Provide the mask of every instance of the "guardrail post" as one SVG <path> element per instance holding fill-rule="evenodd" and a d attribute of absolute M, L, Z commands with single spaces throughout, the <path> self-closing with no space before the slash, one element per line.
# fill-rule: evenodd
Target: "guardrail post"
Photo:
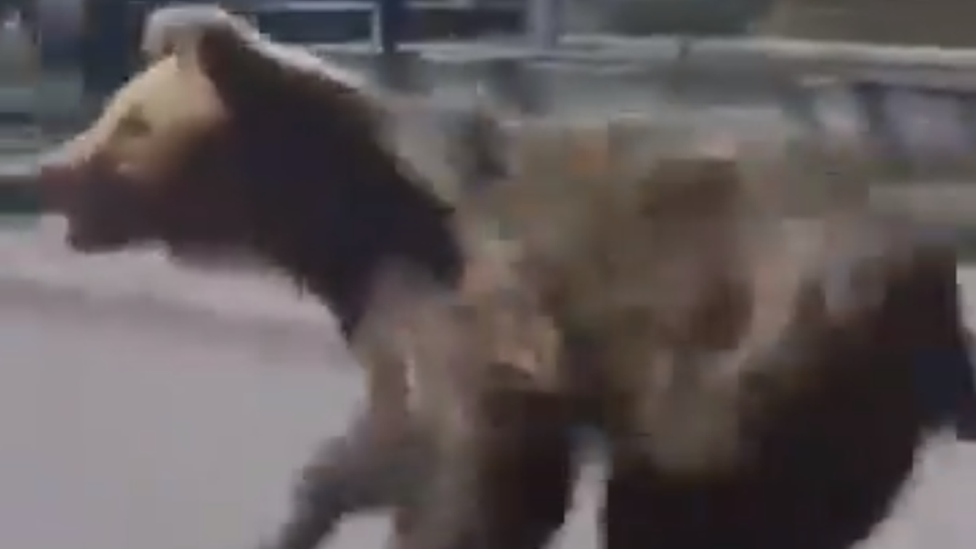
<path fill-rule="evenodd" d="M 551 50 L 557 47 L 563 32 L 564 6 L 562 0 L 529 0 L 527 6 L 528 12 L 527 17 L 529 36 L 532 45 L 542 51 Z"/>
<path fill-rule="evenodd" d="M 855 82 L 851 84 L 854 98 L 866 121 L 870 142 L 880 143 L 880 153 L 884 163 L 893 166 L 900 176 L 912 175 L 913 166 L 909 159 L 907 147 L 892 125 L 887 115 L 884 104 L 887 96 L 884 85 L 869 82 Z"/>
<path fill-rule="evenodd" d="M 32 23 L 38 53 L 39 77 L 36 83 L 37 99 L 34 105 L 34 118 L 43 130 L 55 130 L 74 121 L 83 107 L 82 71 L 82 59 L 80 52 L 84 36 L 84 14 L 85 6 L 83 0 L 38 0 Z"/>
<path fill-rule="evenodd" d="M 373 73 L 374 81 L 385 89 L 406 93 L 413 93 L 425 91 L 429 84 L 424 65 L 424 61 L 418 53 L 402 51 L 395 52 L 379 52 L 373 56 Z"/>
<path fill-rule="evenodd" d="M 520 114 L 538 115 L 544 113 L 546 106 L 545 91 L 542 84 L 527 64 L 520 59 L 510 58 L 488 60 L 484 63 L 480 80 L 480 87 L 486 94 L 488 99 L 499 108 L 513 110 Z"/>
<path fill-rule="evenodd" d="M 814 94 L 817 92 L 815 86 L 806 85 L 802 82 L 791 82 L 779 89 L 779 102 L 788 118 L 800 124 L 803 129 L 805 135 L 811 135 L 818 141 L 827 138 L 824 126 L 816 110 Z"/>
<path fill-rule="evenodd" d="M 138 39 L 139 25 L 134 25 L 133 11 L 138 7 L 134 2 L 115 0 L 83 0 L 85 5 L 81 60 L 85 94 L 87 98 L 100 98 L 111 92 L 127 79 L 133 66 L 138 47 Z"/>
<path fill-rule="evenodd" d="M 377 49 L 384 54 L 393 54 L 398 52 L 400 44 L 404 37 L 408 7 L 406 4 L 407 0 L 375 0 L 373 15 L 373 40 Z"/>

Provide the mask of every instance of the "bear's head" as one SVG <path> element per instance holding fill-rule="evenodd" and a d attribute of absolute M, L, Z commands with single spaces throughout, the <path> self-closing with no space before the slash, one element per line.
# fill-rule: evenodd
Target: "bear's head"
<path fill-rule="evenodd" d="M 170 36 L 171 52 L 152 61 L 114 93 L 92 125 L 47 157 L 41 166 L 40 181 L 44 196 L 69 219 L 71 244 L 82 251 L 106 250 L 154 239 L 172 245 L 240 245 L 243 238 L 261 238 L 262 224 L 273 223 L 285 209 L 292 207 L 291 220 L 308 207 L 323 207 L 322 199 L 311 194 L 331 194 L 335 204 L 345 201 L 353 179 L 394 177 L 397 169 L 383 145 L 382 115 L 378 105 L 353 79 L 306 53 L 276 45 L 236 20 L 205 17 L 195 25 L 185 19 L 179 32 Z M 272 214 L 269 202 L 290 201 Z"/>
<path fill-rule="evenodd" d="M 207 16 L 195 21 L 180 18 L 178 28 L 167 34 L 167 48 L 115 92 L 92 125 L 45 158 L 39 169 L 39 188 L 49 207 L 68 218 L 68 242 L 78 250 L 90 253 L 118 250 L 141 244 L 161 244 L 177 255 L 232 251 L 263 257 L 313 286 L 342 286 L 367 277 L 378 261 L 393 255 L 429 262 L 456 260 L 449 233 L 450 208 L 431 194 L 391 149 L 383 103 L 352 76 L 304 51 L 274 43 L 238 19 Z M 327 293 L 341 293 L 349 288 L 326 288 Z"/>

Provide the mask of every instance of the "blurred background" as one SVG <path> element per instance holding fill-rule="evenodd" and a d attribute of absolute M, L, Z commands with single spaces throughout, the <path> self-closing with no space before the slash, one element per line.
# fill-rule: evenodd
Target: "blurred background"
<path fill-rule="evenodd" d="M 492 43 L 521 41 L 543 47 L 557 47 L 560 36 L 657 37 L 759 36 L 888 44 L 965 47 L 976 41 L 968 11 L 976 15 L 976 4 L 944 0 L 712 0 L 224 0 L 223 6 L 249 15 L 264 31 L 281 40 L 313 45 L 397 42 L 406 43 L 441 41 Z M 137 47 L 143 19 L 149 10 L 171 2 L 164 0 L 2 0 L 0 10 L 0 126 L 44 120 L 53 125 L 82 112 L 83 95 L 96 98 L 119 83 L 138 64 Z M 387 36 L 378 36 L 378 21 L 389 21 Z M 384 19 L 376 15 L 385 11 L 393 15 Z"/>
<path fill-rule="evenodd" d="M 274 39 L 300 44 L 362 70 L 377 70 L 379 60 L 410 57 L 437 99 L 470 92 L 480 69 L 506 62 L 537 88 L 550 90 L 542 101 L 551 113 L 586 113 L 721 110 L 730 116 L 770 112 L 802 132 L 822 138 L 829 131 L 866 142 L 884 161 L 889 172 L 904 179 L 969 177 L 976 175 L 976 55 L 968 50 L 976 38 L 969 16 L 976 4 L 948 0 L 550 0 L 224 0 L 224 7 L 246 15 Z M 26 158 L 87 123 L 105 96 L 139 66 L 138 46 L 144 18 L 151 9 L 172 3 L 164 0 L 1 0 L 0 5 L 0 174 L 15 174 Z M 0 185 L 0 210 L 26 207 L 16 193 Z M 658 109 L 665 102 L 685 109 Z"/>

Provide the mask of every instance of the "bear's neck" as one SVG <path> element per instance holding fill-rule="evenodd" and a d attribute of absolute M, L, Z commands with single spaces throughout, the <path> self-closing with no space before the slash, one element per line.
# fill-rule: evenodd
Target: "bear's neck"
<path fill-rule="evenodd" d="M 424 186 L 410 180 L 393 164 L 374 163 L 346 188 L 344 196 L 325 199 L 319 205 L 312 201 L 295 209 L 295 215 L 286 223 L 291 230 L 280 233 L 269 253 L 275 262 L 299 283 L 323 301 L 335 315 L 344 337 L 352 337 L 365 314 L 369 299 L 383 269 L 394 263 L 405 264 L 445 286 L 456 286 L 463 270 L 463 254 L 453 226 L 453 209 L 426 190 Z"/>

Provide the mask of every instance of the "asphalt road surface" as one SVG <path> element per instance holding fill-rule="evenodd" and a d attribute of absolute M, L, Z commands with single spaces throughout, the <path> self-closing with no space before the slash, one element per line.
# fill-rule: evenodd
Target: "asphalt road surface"
<path fill-rule="evenodd" d="M 0 547 L 23 549 L 77 548 L 82 549 L 247 549 L 281 517 L 291 476 L 319 439 L 341 428 L 359 394 L 358 382 L 339 345 L 329 338 L 257 330 L 129 301 L 109 306 L 97 300 L 80 300 L 58 292 L 31 291 L 3 282 L 0 290 Z M 870 545 L 871 549 L 969 549 L 976 538 L 972 509 L 976 498 L 976 449 L 943 443 L 935 445 L 897 515 Z M 581 484 L 577 510 L 561 541 L 561 548 L 595 547 L 596 535 L 592 517 L 599 498 L 595 468 Z M 379 516 L 350 523 L 335 546 L 341 549 L 381 547 L 385 525 Z"/>

